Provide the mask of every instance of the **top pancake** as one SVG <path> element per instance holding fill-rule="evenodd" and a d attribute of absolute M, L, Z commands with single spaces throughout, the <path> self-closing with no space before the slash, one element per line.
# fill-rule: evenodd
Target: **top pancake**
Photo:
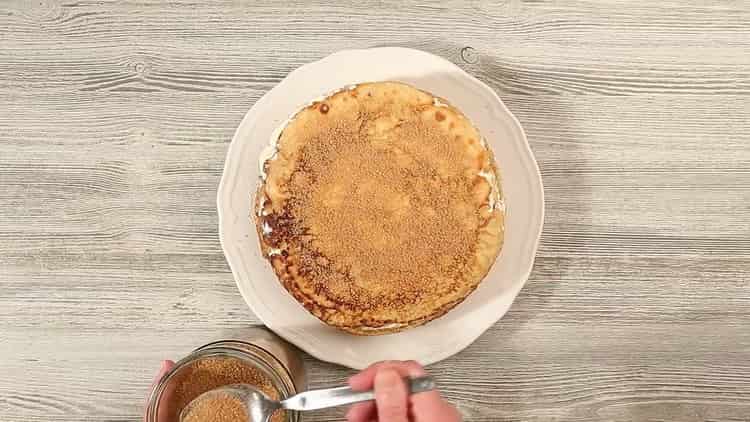
<path fill-rule="evenodd" d="M 276 156 L 265 163 L 266 178 L 258 194 L 259 215 L 256 221 L 264 252 L 285 288 L 314 315 L 331 325 L 356 334 L 383 334 L 422 324 L 447 312 L 472 292 L 487 273 L 503 243 L 503 217 L 498 180 L 491 152 L 484 145 L 478 132 L 457 109 L 427 93 L 399 82 L 366 83 L 341 91 L 300 111 L 284 128 L 278 140 Z"/>

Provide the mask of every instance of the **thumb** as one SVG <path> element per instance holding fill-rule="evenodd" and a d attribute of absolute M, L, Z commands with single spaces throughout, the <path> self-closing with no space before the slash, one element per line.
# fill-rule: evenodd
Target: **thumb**
<path fill-rule="evenodd" d="M 384 369 L 377 373 L 374 380 L 374 386 L 378 419 L 381 422 L 408 422 L 408 395 L 407 388 L 399 373 L 391 369 Z"/>

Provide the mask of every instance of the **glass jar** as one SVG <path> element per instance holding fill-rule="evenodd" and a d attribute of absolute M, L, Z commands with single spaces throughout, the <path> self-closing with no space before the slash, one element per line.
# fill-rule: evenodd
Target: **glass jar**
<path fill-rule="evenodd" d="M 254 328 L 243 331 L 243 340 L 221 340 L 201 346 L 176 363 L 174 367 L 158 381 L 151 393 L 146 407 L 145 422 L 177 422 L 174 415 L 179 415 L 180 408 L 175 408 L 177 400 L 169 395 L 175 395 L 183 376 L 201 360 L 228 358 L 238 360 L 258 370 L 267 378 L 283 399 L 306 389 L 306 376 L 303 363 L 295 349 L 277 336 L 262 328 Z M 301 418 L 298 412 L 287 411 L 284 422 L 299 422 Z"/>

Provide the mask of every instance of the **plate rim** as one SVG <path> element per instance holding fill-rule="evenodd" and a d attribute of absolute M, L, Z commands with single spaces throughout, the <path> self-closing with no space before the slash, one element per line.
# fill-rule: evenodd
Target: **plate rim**
<path fill-rule="evenodd" d="M 510 118 L 513 127 L 519 136 L 515 140 L 516 147 L 520 147 L 520 155 L 527 173 L 535 177 L 530 178 L 536 195 L 531 195 L 539 205 L 531 210 L 539 214 L 533 220 L 538 222 L 536 232 L 531 231 L 524 243 L 529 243 L 527 251 L 529 257 L 518 272 L 518 279 L 508 293 L 509 303 L 506 309 L 497 314 L 497 318 L 488 318 L 483 322 L 466 328 L 470 332 L 448 347 L 444 345 L 419 360 L 426 365 L 446 359 L 469 346 L 504 316 L 531 275 L 543 231 L 545 210 L 544 190 L 540 170 L 524 130 L 517 118 L 508 108 L 497 93 L 486 84 L 447 59 L 421 50 L 402 47 L 376 47 L 361 49 L 348 49 L 337 51 L 320 59 L 305 64 L 293 70 L 273 87 L 265 93 L 249 108 L 236 128 L 226 153 L 221 179 L 217 191 L 217 206 L 219 237 L 223 252 L 241 296 L 249 308 L 264 325 L 277 334 L 317 359 L 353 368 L 361 369 L 363 365 L 355 359 L 348 358 L 343 354 L 334 357 L 317 347 L 303 337 L 269 323 L 251 302 L 241 281 L 240 270 L 242 266 L 231 249 L 230 240 L 225 233 L 229 218 L 224 209 L 225 204 L 230 204 L 232 191 L 229 187 L 237 179 L 231 172 L 231 162 L 241 142 L 239 138 L 241 129 L 251 123 L 253 111 L 257 115 L 262 115 L 266 107 L 271 92 L 280 88 L 286 79 L 340 55 L 403 53 L 427 55 L 452 68 L 462 77 L 470 81 L 484 93 L 489 95 L 491 101 L 500 107 L 489 108 L 488 112 L 501 114 Z M 246 194 L 252 197 L 253 191 Z M 252 210 L 248 209 L 248 218 Z"/>

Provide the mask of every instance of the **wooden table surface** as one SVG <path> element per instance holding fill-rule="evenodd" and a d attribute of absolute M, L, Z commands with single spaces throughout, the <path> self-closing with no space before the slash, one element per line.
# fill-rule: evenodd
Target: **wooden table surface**
<path fill-rule="evenodd" d="M 159 360 L 179 357 L 222 332 L 259 324 L 240 297 L 218 242 L 215 196 L 227 147 L 240 120 L 255 101 L 296 67 L 341 49 L 391 45 L 414 47 L 446 57 L 491 86 L 521 121 L 541 167 L 546 193 L 546 221 L 535 269 L 509 313 L 467 350 L 430 368 L 469 421 L 590 421 L 599 420 L 750 421 L 750 6 L 747 2 L 669 1 L 585 1 L 423 2 L 403 6 L 399 1 L 315 2 L 228 2 L 7 0 L 0 3 L 0 421 L 137 421 Z M 351 372 L 307 357 L 313 387 L 339 383 Z M 341 411 L 312 414 L 307 421 L 339 421 Z"/>

